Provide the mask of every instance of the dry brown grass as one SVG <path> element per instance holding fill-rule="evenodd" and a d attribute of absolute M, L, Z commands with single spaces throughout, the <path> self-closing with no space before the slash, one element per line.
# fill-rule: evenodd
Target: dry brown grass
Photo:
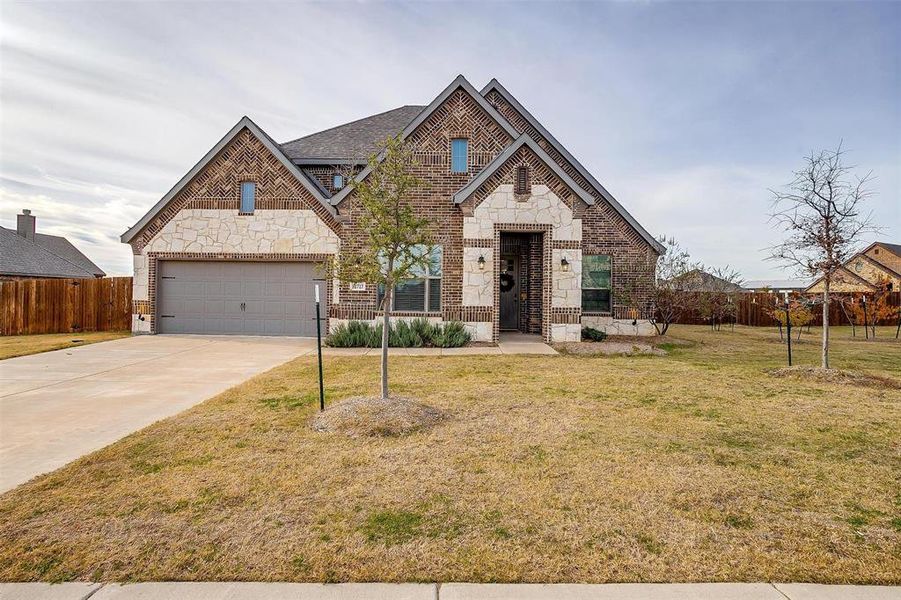
<path fill-rule="evenodd" d="M 0 337 L 0 360 L 20 356 L 79 346 L 131 336 L 131 332 L 88 332 L 86 333 L 75 333 L 5 336 Z"/>
<path fill-rule="evenodd" d="M 712 333 L 703 328 L 675 327 L 672 335 L 698 342 L 694 347 L 671 347 L 666 357 L 492 356 L 391 358 L 395 393 L 419 399 L 453 415 L 439 426 L 401 437 L 356 437 L 312 431 L 308 424 L 317 407 L 315 358 L 300 358 L 0 497 L 0 579 L 392 581 L 793 581 L 901 583 L 900 391 L 774 378 L 765 371 L 782 365 L 784 348 L 773 331 L 742 329 Z M 834 366 L 893 377 L 901 377 L 901 344 L 853 342 L 836 332 Z M 325 364 L 329 402 L 376 390 L 377 357 L 330 357 Z M 805 336 L 795 349 L 798 364 L 815 364 L 817 345 Z"/>

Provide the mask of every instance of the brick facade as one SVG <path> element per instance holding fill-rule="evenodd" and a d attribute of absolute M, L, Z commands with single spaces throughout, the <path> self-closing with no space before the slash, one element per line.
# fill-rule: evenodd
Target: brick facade
<path fill-rule="evenodd" d="M 495 90 L 486 98 L 503 117 L 486 109 L 462 86 L 448 95 L 406 139 L 417 165 L 414 173 L 426 183 L 410 198 L 416 215 L 429 219 L 431 238 L 444 249 L 440 312 L 397 314 L 401 317 L 426 316 L 434 320 L 463 321 L 479 339 L 498 340 L 499 300 L 497 277 L 502 250 L 518 253 L 521 286 L 526 296 L 518 324 L 521 331 L 540 334 L 548 341 L 578 339 L 582 321 L 580 279 L 582 253 L 612 255 L 613 311 L 587 316 L 610 319 L 645 318 L 651 306 L 639 295 L 638 306 L 624 306 L 619 289 L 629 286 L 650 291 L 648 274 L 633 266 L 643 257 L 656 256 L 654 248 L 580 175 L 576 169 Z M 158 260 L 332 260 L 344 250 L 357 250 L 364 237 L 359 227 L 361 208 L 352 191 L 336 206 L 337 218 L 247 128 L 239 132 L 130 242 L 135 254 L 134 313 L 143 319 L 134 329 L 154 332 Z M 376 290 L 370 284 L 362 291 L 329 281 L 327 313 L 332 325 L 350 320 L 377 319 Z M 571 179 L 567 183 L 530 148 L 523 146 L 499 166 L 491 163 L 515 140 L 496 118 L 531 136 Z M 359 164 L 347 168 L 340 165 L 301 165 L 305 176 L 311 178 L 326 197 L 336 194 L 331 176 L 359 172 Z M 469 139 L 469 157 L 466 174 L 450 172 L 451 139 Z M 238 215 L 241 181 L 257 182 L 256 214 Z M 468 198 L 456 205 L 453 196 L 490 164 L 494 172 Z M 259 245 L 237 244 L 232 220 L 254 230 Z M 206 219 L 213 219 L 226 232 L 206 236 Z M 476 265 L 478 257 L 487 258 L 486 272 L 479 276 Z M 597 200 L 592 204 L 587 203 L 579 186 Z M 187 243 L 179 242 L 179 235 L 192 237 Z M 290 234 L 291 223 L 300 229 Z"/>

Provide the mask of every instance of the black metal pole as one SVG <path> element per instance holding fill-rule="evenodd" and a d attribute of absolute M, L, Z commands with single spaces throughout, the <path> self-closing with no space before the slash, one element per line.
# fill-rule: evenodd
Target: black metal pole
<path fill-rule="evenodd" d="M 862 305 L 864 320 L 865 335 L 865 339 L 869 339 L 868 319 L 866 303 L 866 296 L 862 296 Z"/>
<path fill-rule="evenodd" d="M 792 360 L 791 337 L 791 326 L 790 317 L 789 302 L 786 294 L 785 305 L 786 319 L 787 337 L 788 359 L 788 366 L 792 366 Z"/>
<path fill-rule="evenodd" d="M 317 339 L 318 367 L 319 383 L 320 412 L 324 410 L 324 389 L 323 378 L 322 355 L 321 328 L 320 311 L 319 285 L 315 286 Z"/>

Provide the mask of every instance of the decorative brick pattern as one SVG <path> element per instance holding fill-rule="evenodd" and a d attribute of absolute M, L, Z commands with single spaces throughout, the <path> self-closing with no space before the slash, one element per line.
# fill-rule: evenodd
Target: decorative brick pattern
<path fill-rule="evenodd" d="M 240 184 L 244 181 L 253 181 L 257 184 L 256 197 L 256 206 L 260 208 L 312 210 L 325 223 L 337 233 L 341 229 L 335 218 L 271 152 L 246 128 L 237 134 L 233 140 L 183 189 L 168 204 L 131 242 L 134 254 L 140 253 L 146 244 L 155 237 L 178 212 L 186 208 L 238 210 L 240 199 Z"/>
<path fill-rule="evenodd" d="M 417 163 L 414 174 L 426 183 L 412 195 L 411 202 L 417 216 L 428 218 L 432 225 L 431 235 L 435 243 L 441 244 L 443 249 L 443 269 L 441 299 L 442 311 L 462 306 L 463 266 L 463 237 L 462 214 L 451 197 L 508 146 L 514 140 L 461 88 L 449 96 L 407 139 Z M 343 218 L 342 248 L 358 252 L 364 234 L 359 227 L 361 209 L 354 192 L 350 192 L 337 207 Z M 451 173 L 450 168 L 450 141 L 457 137 L 469 138 L 469 173 Z M 376 290 L 352 291 L 343 283 L 340 288 L 341 301 L 356 304 L 367 304 L 374 307 L 376 302 Z"/>
<path fill-rule="evenodd" d="M 613 307 L 611 313 L 589 315 L 617 323 L 647 315 L 647 307 L 622 306 L 618 291 L 626 286 L 646 286 L 649 301 L 651 282 L 645 273 L 631 266 L 641 258 L 654 255 L 653 249 L 530 124 L 495 92 L 488 98 L 519 132 L 528 132 L 575 181 L 598 200 L 588 206 L 527 147 L 522 147 L 464 202 L 456 206 L 452 196 L 495 159 L 514 140 L 460 87 L 407 138 L 417 163 L 414 173 L 426 183 L 409 198 L 416 213 L 432 222 L 430 236 L 443 247 L 441 312 L 399 314 L 400 319 L 424 316 L 432 320 L 460 320 L 481 339 L 497 341 L 499 332 L 499 301 L 498 278 L 501 245 L 516 242 L 526 306 L 520 313 L 519 330 L 541 334 L 546 341 L 578 338 L 581 320 L 581 254 L 608 254 L 612 256 Z M 337 207 L 340 217 L 335 218 L 249 130 L 242 130 L 132 241 L 135 258 L 134 311 L 151 322 L 137 326 L 154 331 L 158 260 L 248 260 L 329 261 L 343 250 L 358 251 L 365 236 L 359 225 L 361 209 L 353 191 Z M 329 280 L 327 298 L 329 323 L 378 319 L 375 286 L 355 291 Z M 332 175 L 337 172 L 348 176 L 357 173 L 339 165 L 304 165 L 304 175 L 332 196 Z M 470 140 L 467 173 L 450 172 L 450 140 L 460 137 Z M 256 209 L 253 215 L 238 216 L 241 181 L 257 182 Z M 477 269 L 479 255 L 487 259 L 484 272 Z M 565 255 L 571 268 L 564 272 L 560 263 Z M 514 189 L 518 173 L 521 177 L 519 189 Z"/>
<path fill-rule="evenodd" d="M 533 126 L 495 89 L 486 95 L 486 99 L 519 133 L 526 133 L 535 140 L 562 169 L 583 189 L 591 194 L 596 200 L 595 205 L 586 207 L 583 213 L 576 213 L 582 220 L 583 254 L 609 254 L 615 258 L 612 276 L 614 310 L 625 308 L 617 305 L 621 296 L 621 292 L 626 286 L 645 289 L 645 297 L 641 301 L 643 314 L 648 312 L 647 305 L 651 301 L 652 276 L 635 267 L 647 256 L 655 257 L 656 253 L 646 240 L 613 209 L 601 195 Z"/>

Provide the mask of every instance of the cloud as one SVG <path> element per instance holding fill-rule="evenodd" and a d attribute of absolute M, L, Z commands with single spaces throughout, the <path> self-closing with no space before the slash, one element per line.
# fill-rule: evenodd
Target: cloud
<path fill-rule="evenodd" d="M 779 237 L 766 221 L 769 188 L 784 182 L 810 148 L 830 147 L 844 138 L 856 164 L 873 168 L 879 177 L 872 207 L 891 238 L 901 235 L 898 200 L 901 183 L 901 79 L 897 49 L 901 5 L 888 3 L 847 4 L 487 3 L 475 10 L 454 3 L 219 3 L 109 3 L 4 3 L 0 44 L 0 223 L 12 225 L 20 208 L 33 208 L 40 228 L 77 239 L 102 268 L 118 274 L 130 271 L 130 249 L 117 241 L 243 114 L 251 116 L 277 140 L 287 140 L 404 104 L 429 102 L 458 72 L 480 86 L 496 75 L 561 140 L 650 232 L 672 234 L 704 262 L 735 265 L 748 278 L 784 276 L 760 251 Z"/>

